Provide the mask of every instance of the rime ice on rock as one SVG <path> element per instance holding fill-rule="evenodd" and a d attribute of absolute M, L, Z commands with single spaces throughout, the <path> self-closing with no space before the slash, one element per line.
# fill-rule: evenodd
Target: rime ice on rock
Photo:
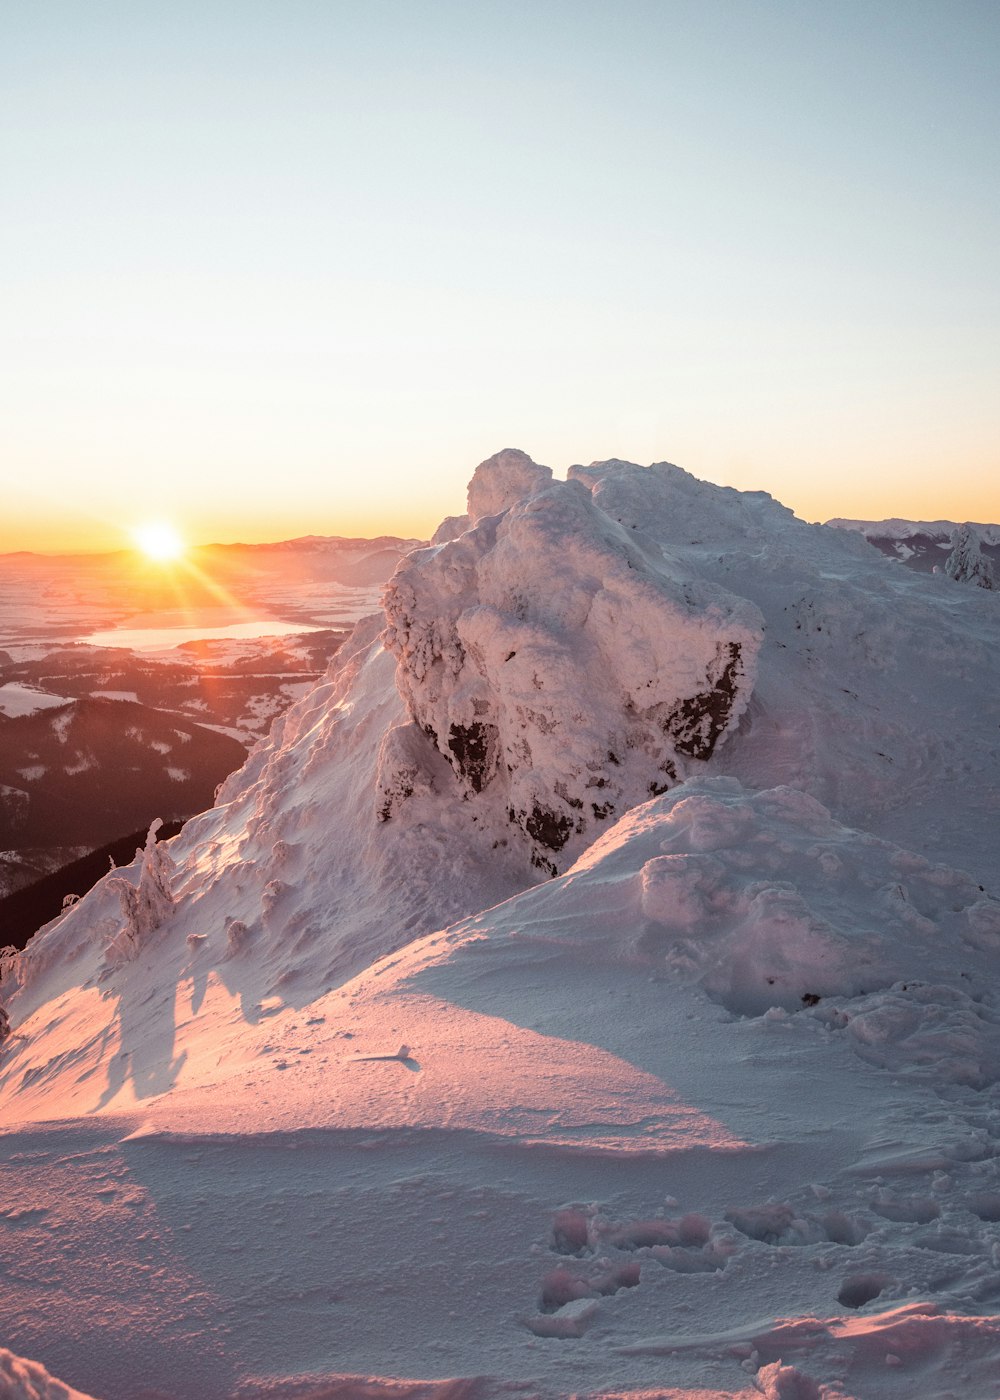
<path fill-rule="evenodd" d="M 598 506 L 583 482 L 559 483 L 523 453 L 506 450 L 478 466 L 469 488 L 469 529 L 459 537 L 411 555 L 399 566 L 385 594 L 386 643 L 398 658 L 397 685 L 414 723 L 391 730 L 383 743 L 379 777 L 379 817 L 387 820 L 413 792 L 442 790 L 435 769 L 443 755 L 473 809 L 469 819 L 512 826 L 527 840 L 534 865 L 554 873 L 618 815 L 683 778 L 691 759 L 708 759 L 749 700 L 762 628 L 757 608 L 717 586 L 696 580 L 662 548 L 645 544 Z"/>
<path fill-rule="evenodd" d="M 982 553 L 982 539 L 980 533 L 973 525 L 965 523 L 956 530 L 952 538 L 952 549 L 944 565 L 944 574 L 956 581 L 975 585 L 985 589 L 993 589 L 995 585 L 991 561 Z"/>
<path fill-rule="evenodd" d="M 552 473 L 550 468 L 537 464 L 523 451 L 516 449 L 505 449 L 480 463 L 469 483 L 467 495 L 469 522 L 476 525 L 484 516 L 499 514 L 518 502 L 541 491 L 552 482 Z"/>
<path fill-rule="evenodd" d="M 468 529 L 470 524 L 469 516 L 465 514 L 458 516 L 451 516 L 445 517 L 435 531 L 430 541 L 431 545 L 440 545 L 458 537 Z"/>
<path fill-rule="evenodd" d="M 150 826 L 144 848 L 136 851 L 136 859 L 141 860 L 139 882 L 136 886 L 123 876 L 107 877 L 108 888 L 115 890 L 119 898 L 124 924 L 113 944 L 118 952 L 127 951 L 130 944 L 134 951 L 141 947 L 151 933 L 163 923 L 173 908 L 173 897 L 170 891 L 170 879 L 174 869 L 173 862 L 164 845 L 157 843 L 157 833 L 163 823 L 158 817 Z"/>

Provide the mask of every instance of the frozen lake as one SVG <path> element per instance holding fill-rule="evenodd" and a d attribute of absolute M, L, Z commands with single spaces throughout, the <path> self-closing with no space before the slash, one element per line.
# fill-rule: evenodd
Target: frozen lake
<path fill-rule="evenodd" d="M 322 629 L 307 624 L 282 622 L 274 619 L 257 619 L 226 625 L 201 627 L 184 625 L 131 628 L 115 628 L 93 632 L 78 639 L 86 644 L 101 647 L 120 647 L 135 651 L 156 651 L 171 648 L 190 641 L 243 640 L 258 637 L 269 637 L 314 632 Z"/>

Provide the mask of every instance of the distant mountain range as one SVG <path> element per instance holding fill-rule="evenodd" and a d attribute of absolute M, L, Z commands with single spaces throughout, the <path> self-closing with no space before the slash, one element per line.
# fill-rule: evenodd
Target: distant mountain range
<path fill-rule="evenodd" d="M 183 561 L 168 569 L 146 560 L 130 549 L 98 554 L 46 555 L 25 552 L 0 554 L 0 650 L 17 641 L 70 640 L 85 632 L 122 624 L 138 615 L 236 605 L 250 615 L 267 615 L 315 626 L 341 626 L 345 616 L 341 589 L 375 589 L 389 577 L 399 559 L 423 541 L 383 535 L 372 539 L 310 536 L 299 539 L 260 544 L 215 544 L 189 548 Z M 378 605 L 375 593 L 362 610 Z"/>
<path fill-rule="evenodd" d="M 945 520 L 930 521 L 912 521 L 899 518 L 871 521 L 834 518 L 826 522 L 830 527 L 856 531 L 889 558 L 895 559 L 920 572 L 928 573 L 943 565 L 951 550 L 954 536 L 963 523 Z M 1000 525 L 970 522 L 981 538 L 983 554 L 995 563 L 1000 562 Z"/>

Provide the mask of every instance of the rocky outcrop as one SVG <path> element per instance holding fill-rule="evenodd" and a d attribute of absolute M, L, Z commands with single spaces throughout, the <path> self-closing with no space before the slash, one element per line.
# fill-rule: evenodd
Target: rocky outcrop
<path fill-rule="evenodd" d="M 595 503 L 586 482 L 553 482 L 549 471 L 510 449 L 479 465 L 469 487 L 469 530 L 403 561 L 386 590 L 386 644 L 398 658 L 397 684 L 413 723 L 383 745 L 379 782 L 379 816 L 389 819 L 410 792 L 440 788 L 426 761 L 429 750 L 444 758 L 463 795 L 482 819 L 510 825 L 528 843 L 533 864 L 554 873 L 620 813 L 675 784 L 692 760 L 707 760 L 748 703 L 762 631 L 756 607 L 716 586 L 695 580 L 660 547 L 648 548 Z"/>

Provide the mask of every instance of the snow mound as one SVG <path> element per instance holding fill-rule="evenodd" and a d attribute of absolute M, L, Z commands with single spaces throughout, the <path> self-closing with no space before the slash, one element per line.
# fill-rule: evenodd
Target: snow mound
<path fill-rule="evenodd" d="M 0 1346 L 0 1400 L 91 1400 L 91 1398 L 52 1377 L 41 1364 L 18 1356 L 6 1348 Z"/>
<path fill-rule="evenodd" d="M 518 449 L 505 449 L 480 463 L 475 470 L 468 486 L 467 498 L 469 523 L 478 523 L 484 516 L 499 514 L 518 502 L 538 493 L 552 482 L 552 473 L 550 468 L 535 463 L 528 454 Z"/>
<path fill-rule="evenodd" d="M 651 965 L 685 984 L 697 984 L 709 998 L 739 1016 L 804 1014 L 827 1031 L 845 1031 L 851 1048 L 864 1059 L 898 1073 L 982 1089 L 1000 1080 L 1000 1012 L 992 990 L 993 968 L 1000 945 L 1000 902 L 965 874 L 843 825 L 809 795 L 786 787 L 750 793 L 732 778 L 694 780 L 632 811 L 588 850 L 563 878 L 524 893 L 504 906 L 499 931 L 516 928 L 518 940 L 587 950 L 590 957 Z M 473 922 L 477 928 L 492 927 L 488 917 Z M 614 890 L 613 917 L 605 895 Z"/>
<path fill-rule="evenodd" d="M 469 489 L 470 517 L 476 523 L 457 539 L 411 554 L 398 568 L 385 592 L 386 644 L 398 658 L 396 682 L 413 722 L 385 746 L 379 777 L 382 820 L 393 817 L 413 791 L 434 791 L 433 765 L 439 755 L 450 764 L 475 820 L 489 822 L 501 833 L 509 820 L 528 841 L 532 864 L 553 874 L 621 812 L 674 784 L 692 759 L 707 760 L 749 703 L 763 623 L 755 606 L 710 583 L 696 580 L 663 549 L 647 550 L 574 482 L 555 483 L 524 454 L 507 451 L 479 465 Z"/>

